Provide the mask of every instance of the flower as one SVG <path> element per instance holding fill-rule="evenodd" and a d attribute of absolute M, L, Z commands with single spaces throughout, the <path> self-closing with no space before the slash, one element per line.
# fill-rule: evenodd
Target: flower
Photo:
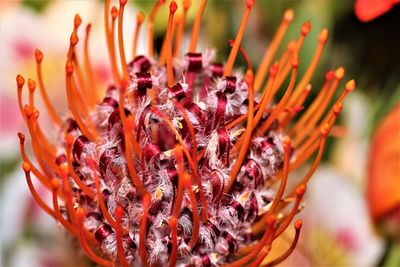
<path fill-rule="evenodd" d="M 311 26 L 309 22 L 303 23 L 298 40 L 289 43 L 288 48 L 276 62 L 271 64 L 294 15 L 292 10 L 286 11 L 278 30 L 258 69 L 255 73 L 246 52 L 240 45 L 254 1 L 247 0 L 243 18 L 226 64 L 213 63 L 214 52 L 210 50 L 200 53 L 196 50 L 202 15 L 207 1 L 202 0 L 194 23 L 188 52 L 181 58 L 180 50 L 187 12 L 191 1 L 183 0 L 183 14 L 175 21 L 178 4 L 171 0 L 166 35 L 159 55 L 155 57 L 153 23 L 159 8 L 165 1 L 157 0 L 149 17 L 148 28 L 148 55 L 136 55 L 137 37 L 144 20 L 144 13 L 138 13 L 132 51 L 133 60 L 127 63 L 123 30 L 123 17 L 127 0 L 120 0 L 119 7 L 111 7 L 110 0 L 105 3 L 105 28 L 114 84 L 107 88 L 104 99 L 99 101 L 102 92 L 97 85 L 91 67 L 88 49 L 84 49 L 83 62 L 76 48 L 79 41 L 77 33 L 82 21 L 79 16 L 75 17 L 65 69 L 67 102 L 72 115 L 61 119 L 45 92 L 41 76 L 42 51 L 37 50 L 35 54 L 38 71 L 38 84 L 48 112 L 59 134 L 51 142 L 39 122 L 39 112 L 35 106 L 36 81 L 28 79 L 29 103 L 23 106 L 21 95 L 25 81 L 21 74 L 17 76 L 19 107 L 30 132 L 31 142 L 38 166 L 31 161 L 25 151 L 25 135 L 19 132 L 21 154 L 24 162 L 22 166 L 32 195 L 40 206 L 77 238 L 86 254 L 99 265 L 111 266 L 115 263 L 125 266 L 143 264 L 157 264 L 206 266 L 223 264 L 238 266 L 249 263 L 256 266 L 264 262 L 273 266 L 288 257 L 298 242 L 302 221 L 298 219 L 294 224 L 296 233 L 291 247 L 278 258 L 271 259 L 267 257 L 273 241 L 286 230 L 300 210 L 307 183 L 320 162 L 328 135 L 342 108 L 342 103 L 347 94 L 355 88 L 355 81 L 349 81 L 333 106 L 328 109 L 329 103 L 345 73 L 343 68 L 328 72 L 320 93 L 300 118 L 295 120 L 311 88 L 310 82 L 328 38 L 328 29 L 320 33 L 315 54 L 303 77 L 296 83 L 299 60 L 298 55 Z M 303 164 L 315 151 L 317 155 L 309 171 L 295 186 L 293 190 L 286 190 L 289 173 Z M 31 177 L 32 172 L 52 193 L 52 206 L 48 205 L 35 190 Z M 242 55 L 247 63 L 245 74 L 232 71 L 238 52 Z M 270 103 L 290 73 L 290 80 L 283 96 L 276 104 Z M 88 26 L 83 44 L 87 47 L 90 27 Z M 264 86 L 263 94 L 256 94 Z M 118 42 L 113 41 L 116 34 Z"/>

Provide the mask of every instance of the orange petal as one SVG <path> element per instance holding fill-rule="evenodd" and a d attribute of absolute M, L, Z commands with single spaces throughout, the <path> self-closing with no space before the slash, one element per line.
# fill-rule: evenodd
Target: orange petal
<path fill-rule="evenodd" d="M 355 5 L 355 14 L 358 19 L 363 22 L 368 22 L 380 16 L 390 10 L 395 4 L 400 2 L 399 0 L 356 0 Z"/>
<path fill-rule="evenodd" d="M 367 195 L 368 201 L 371 214 L 374 220 L 378 220 L 396 211 L 396 209 L 400 209 L 400 104 L 398 104 L 381 122 L 376 131 L 372 143 L 369 157 Z"/>

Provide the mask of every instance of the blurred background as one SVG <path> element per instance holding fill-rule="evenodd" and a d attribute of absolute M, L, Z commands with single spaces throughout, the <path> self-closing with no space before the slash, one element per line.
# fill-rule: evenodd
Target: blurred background
<path fill-rule="evenodd" d="M 400 266 L 400 27 L 400 5 L 395 5 L 396 0 L 360 0 L 356 1 L 320 0 L 285 0 L 256 0 L 242 45 L 248 52 L 254 66 L 258 65 L 281 20 L 284 11 L 290 7 L 295 11 L 295 18 L 280 49 L 285 50 L 287 41 L 297 38 L 302 22 L 311 21 L 312 29 L 300 55 L 300 72 L 304 72 L 313 55 L 317 42 L 317 35 L 325 27 L 330 31 L 328 44 L 312 81 L 314 95 L 322 85 L 326 71 L 342 66 L 347 70 L 344 81 L 355 78 L 358 88 L 346 99 L 340 120 L 337 137 L 330 138 L 323 162 L 313 178 L 307 193 L 306 207 L 298 217 L 304 219 L 304 226 L 297 249 L 282 266 Z M 19 73 L 26 77 L 35 78 L 34 48 L 40 48 L 45 55 L 43 63 L 44 78 L 50 95 L 61 114 L 66 109 L 63 72 L 74 15 L 79 12 L 85 25 L 89 22 L 93 23 L 90 51 L 99 80 L 105 87 L 110 76 L 103 29 L 103 1 L 75 0 L 1 0 L 0 5 L 0 210 L 1 266 L 91 266 L 77 248 L 77 244 L 43 212 L 36 205 L 31 197 L 21 168 L 17 132 L 26 130 L 18 110 L 15 77 Z M 218 60 L 224 60 L 230 50 L 228 40 L 233 39 L 241 19 L 245 0 L 210 0 L 206 8 L 201 31 L 200 48 L 216 48 Z M 148 16 L 154 1 L 131 1 L 125 19 L 125 34 L 129 48 L 135 24 L 135 14 L 142 9 Z M 156 44 L 161 47 L 167 18 L 167 9 L 161 9 L 156 21 Z M 288 233 L 286 237 L 275 245 L 275 252 L 287 248 L 293 233 Z M 139 42 L 139 51 L 145 52 L 146 38 L 143 30 Z M 198 3 L 193 1 L 188 20 L 192 23 Z M 42 123 L 46 125 L 46 114 L 42 114 Z M 239 56 L 238 67 L 243 66 Z"/>

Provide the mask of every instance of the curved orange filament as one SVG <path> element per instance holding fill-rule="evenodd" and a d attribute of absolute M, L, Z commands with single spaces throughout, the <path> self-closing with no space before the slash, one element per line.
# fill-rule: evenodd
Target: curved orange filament
<path fill-rule="evenodd" d="M 254 1 L 251 1 L 247 0 L 247 5 L 246 10 L 244 14 L 237 34 L 232 48 L 225 66 L 224 72 L 224 76 L 227 76 L 232 75 L 231 74 L 236 57 L 244 34 L 248 19 L 253 5 L 254 5 Z"/>
<path fill-rule="evenodd" d="M 37 49 L 35 51 L 36 69 L 38 82 L 39 86 L 39 90 L 47 110 L 52 120 L 56 125 L 61 126 L 62 122 L 62 121 L 56 112 L 47 94 L 47 92 L 44 85 L 42 74 L 42 68 L 41 64 L 43 59 L 43 55 L 41 51 Z"/>
<path fill-rule="evenodd" d="M 52 217 L 55 218 L 55 216 L 54 212 L 41 198 L 35 189 L 31 179 L 30 173 L 31 169 L 31 165 L 27 162 L 23 162 L 22 167 L 25 174 L 26 180 L 30 191 L 36 203 L 48 214 Z"/>
<path fill-rule="evenodd" d="M 143 209 L 142 215 L 140 220 L 139 229 L 139 253 L 143 264 L 147 265 L 147 259 L 146 244 L 147 228 L 148 212 L 151 201 L 151 197 L 149 193 L 146 192 L 142 197 Z"/>
<path fill-rule="evenodd" d="M 166 35 L 163 40 L 163 41 L 160 54 L 159 56 L 159 60 L 158 61 L 160 65 L 164 65 L 166 61 L 167 56 L 166 54 L 168 49 L 168 36 Z M 176 30 L 180 23 L 180 21 L 179 17 L 175 17 L 173 21 L 172 26 L 171 42 L 171 52 L 172 50 L 172 41 L 174 37 Z M 171 57 L 172 59 L 172 56 Z"/>
<path fill-rule="evenodd" d="M 247 122 L 246 131 L 243 137 L 243 143 L 240 150 L 235 163 L 230 173 L 230 177 L 226 184 L 224 188 L 224 193 L 228 193 L 231 187 L 236 179 L 236 177 L 240 170 L 240 168 L 247 153 L 248 147 L 250 143 L 253 126 L 254 106 L 254 90 L 253 86 L 254 80 L 253 72 L 250 70 L 248 70 L 245 77 L 248 88 L 249 109 Z"/>
<path fill-rule="evenodd" d="M 85 216 L 85 212 L 83 208 L 78 208 L 76 213 L 78 220 L 78 227 L 77 227 L 79 234 L 79 238 L 80 244 L 87 256 L 93 261 L 101 266 L 110 267 L 115 266 L 112 262 L 102 258 L 96 255 L 90 247 L 88 243 L 87 242 L 84 232 L 84 228 L 83 221 Z"/>
<path fill-rule="evenodd" d="M 193 26 L 192 32 L 191 39 L 188 52 L 191 53 L 195 53 L 196 51 L 197 45 L 200 29 L 201 24 L 202 16 L 204 12 L 206 4 L 207 4 L 207 0 L 201 0 L 199 8 L 197 12 L 195 20 Z"/>
<path fill-rule="evenodd" d="M 196 169 L 198 168 L 197 149 L 197 142 L 194 128 L 192 124 L 186 111 L 179 102 L 176 101 L 175 104 L 183 116 L 183 117 L 188 128 L 191 139 L 192 145 L 192 156 L 191 154 L 195 167 L 196 165 Z"/>
<path fill-rule="evenodd" d="M 175 149 L 175 156 L 177 164 L 178 178 L 178 189 L 174 207 L 173 210 L 173 215 L 176 218 L 180 217 L 179 216 L 181 211 L 185 185 L 184 182 L 187 182 L 188 177 L 187 177 L 184 172 L 183 160 L 182 149 L 178 144 Z M 190 185 L 190 181 L 189 179 L 189 183 Z"/>
<path fill-rule="evenodd" d="M 326 92 L 321 99 L 320 103 L 317 102 L 318 105 L 314 113 L 310 116 L 308 121 L 302 125 L 301 130 L 296 132 L 296 136 L 294 144 L 296 146 L 300 144 L 307 136 L 313 130 L 325 111 L 335 92 L 340 81 L 340 79 L 335 79 L 329 87 Z"/>
<path fill-rule="evenodd" d="M 294 90 L 293 94 L 291 98 L 288 103 L 288 105 L 292 105 L 296 99 L 297 99 L 304 87 L 311 79 L 319 62 L 326 43 L 328 38 L 328 31 L 329 30 L 325 29 L 319 33 L 319 40 L 318 45 L 310 64 L 302 78 Z"/>
<path fill-rule="evenodd" d="M 126 141 L 127 141 L 126 146 L 127 148 L 129 143 L 129 150 L 135 152 L 136 155 L 140 157 L 142 153 L 140 146 L 134 138 L 132 138 L 131 132 L 134 130 L 135 126 L 133 115 L 129 125 L 129 130 L 128 128 L 126 132 L 124 128 L 127 128 L 128 122 L 127 124 L 127 119 L 125 113 L 125 93 L 127 86 L 127 80 L 121 80 L 120 86 L 121 85 L 119 104 L 119 110 L 121 121 L 124 131 L 124 136 Z M 130 103 L 134 103 L 133 101 Z"/>
<path fill-rule="evenodd" d="M 197 201 L 195 193 L 192 189 L 192 187 L 190 181 L 190 177 L 186 177 L 185 180 L 185 186 L 188 192 L 191 203 L 192 209 L 193 223 L 192 236 L 189 243 L 189 248 L 193 249 L 197 243 L 199 236 L 199 229 L 200 225 L 199 216 L 197 209 Z"/>
<path fill-rule="evenodd" d="M 166 124 L 171 131 L 174 132 L 176 138 L 181 146 L 182 149 L 188 161 L 188 163 L 192 171 L 192 173 L 197 183 L 197 186 L 199 191 L 200 199 L 202 206 L 201 218 L 202 222 L 208 221 L 207 220 L 207 206 L 205 197 L 202 184 L 195 164 L 187 148 L 185 143 L 179 133 L 175 128 L 170 120 L 163 115 L 156 107 L 152 107 L 152 111 L 160 117 L 166 122 Z"/>
<path fill-rule="evenodd" d="M 126 258 L 124 249 L 123 244 L 122 236 L 123 232 L 122 227 L 122 221 L 123 213 L 124 213 L 123 209 L 119 204 L 116 209 L 116 224 L 117 228 L 115 228 L 115 232 L 117 247 L 117 252 L 119 261 L 122 267 L 126 267 L 130 266 Z"/>
<path fill-rule="evenodd" d="M 18 103 L 20 111 L 22 117 L 26 122 L 26 118 L 22 102 L 22 89 L 25 82 L 25 80 L 19 73 L 16 77 L 17 87 L 17 93 Z"/>
<path fill-rule="evenodd" d="M 263 93 L 261 103 L 259 109 L 254 117 L 254 120 L 252 126 L 253 130 L 255 128 L 262 117 L 268 104 L 269 103 L 272 96 L 272 91 L 274 91 L 276 78 L 279 68 L 277 63 L 275 63 L 271 66 L 270 71 L 270 76 Z"/>
<path fill-rule="evenodd" d="M 145 14 L 144 13 L 140 11 L 137 15 L 136 18 L 136 26 L 134 31 L 132 47 L 132 59 L 134 59 L 135 58 L 137 54 L 137 50 L 138 40 L 140 32 L 141 27 L 145 18 Z"/>
<path fill-rule="evenodd" d="M 289 84 L 286 90 L 284 95 L 280 101 L 275 107 L 270 114 L 267 119 L 261 126 L 259 130 L 259 133 L 263 134 L 264 133 L 268 130 L 272 123 L 281 113 L 290 97 L 296 80 L 298 67 L 298 59 L 296 55 L 295 55 L 292 60 L 292 66 L 293 68 L 292 73 Z"/>
<path fill-rule="evenodd" d="M 100 100 L 98 88 L 96 86 L 93 69 L 92 63 L 90 59 L 89 48 L 89 40 L 91 29 L 91 24 L 86 25 L 86 31 L 84 43 L 84 61 L 85 73 L 88 80 L 89 92 L 89 96 L 92 104 L 94 104 Z"/>
<path fill-rule="evenodd" d="M 181 50 L 182 41 L 185 30 L 185 26 L 187 15 L 187 13 L 191 5 L 191 0 L 183 0 L 182 2 L 183 10 L 181 20 L 179 24 L 175 41 L 174 47 L 174 51 L 173 55 L 174 57 L 178 57 Z"/>
<path fill-rule="evenodd" d="M 274 215 L 268 215 L 267 222 L 267 226 L 262 237 L 259 242 L 255 245 L 253 250 L 251 250 L 251 252 L 245 256 L 231 263 L 224 265 L 224 267 L 239 267 L 244 266 L 250 262 L 254 257 L 258 255 L 265 245 L 269 244 L 272 240 L 272 239 L 274 232 L 274 225 L 276 221 L 276 216 Z"/>
<path fill-rule="evenodd" d="M 114 81 L 115 83 L 119 83 L 120 77 L 115 53 L 114 32 L 114 26 L 116 17 L 118 12 L 114 6 L 110 13 L 110 0 L 106 0 L 105 2 L 104 15 L 105 31 L 108 50 L 109 58 L 110 56 L 111 68 L 112 72 Z M 109 17 L 111 12 L 112 18 L 112 23 L 110 23 Z"/>
<path fill-rule="evenodd" d="M 172 60 L 172 41 L 173 27 L 173 23 L 174 15 L 178 7 L 175 1 L 172 1 L 169 7 L 169 14 L 167 30 L 166 41 L 166 54 L 167 74 L 167 83 L 168 87 L 170 87 L 174 85 L 174 74 Z"/>
<path fill-rule="evenodd" d="M 128 75 L 128 70 L 126 60 L 125 49 L 124 45 L 123 30 L 123 19 L 124 9 L 127 2 L 127 0 L 120 0 L 120 5 L 118 19 L 118 43 L 119 47 L 120 61 L 124 79 L 127 79 L 129 74 Z"/>
<path fill-rule="evenodd" d="M 116 222 L 114 220 L 109 212 L 107 207 L 105 203 L 102 195 L 102 191 L 101 191 L 99 178 L 97 172 L 97 168 L 96 170 L 95 164 L 93 159 L 89 159 L 88 161 L 90 169 L 92 170 L 93 175 L 93 179 L 95 183 L 97 193 L 98 203 L 101 211 L 105 218 L 111 226 L 115 229 L 117 226 Z"/>
<path fill-rule="evenodd" d="M 67 62 L 66 67 L 66 91 L 69 107 L 70 110 L 81 131 L 89 140 L 94 141 L 96 140 L 96 135 L 91 132 L 81 118 L 75 104 L 75 102 L 72 96 L 72 76 L 74 72 L 74 68 L 71 62 Z"/>
<path fill-rule="evenodd" d="M 256 93 L 261 87 L 271 63 L 276 53 L 289 26 L 293 19 L 294 13 L 293 15 L 293 10 L 290 9 L 285 12 L 279 27 L 270 44 L 264 55 L 259 67 L 255 76 L 254 87 Z"/>
<path fill-rule="evenodd" d="M 84 183 L 83 182 L 75 171 L 73 167 L 72 158 L 71 159 L 72 149 L 72 145 L 74 140 L 74 136 L 68 135 L 66 137 L 66 151 L 67 161 L 69 173 L 72 178 L 74 181 L 79 187 L 84 192 L 92 199 L 94 199 L 96 195 L 97 194 Z"/>
<path fill-rule="evenodd" d="M 165 3 L 165 0 L 157 0 L 150 14 L 148 24 L 148 54 L 150 58 L 153 58 L 154 56 L 154 23 L 159 7 Z"/>
<path fill-rule="evenodd" d="M 287 216 L 287 217 L 279 226 L 276 231 L 274 235 L 274 239 L 278 238 L 281 234 L 285 231 L 292 221 L 294 217 L 298 212 L 298 209 L 300 205 L 302 199 L 306 190 L 306 186 L 305 184 L 301 184 L 295 189 L 296 198 L 295 202 L 290 212 Z"/>
<path fill-rule="evenodd" d="M 305 86 L 302 93 L 293 105 L 294 106 L 288 107 L 289 109 L 292 108 L 296 109 L 297 108 L 302 108 L 302 106 L 307 97 L 311 91 L 312 87 L 311 84 L 309 84 Z M 282 116 L 284 117 L 281 121 L 282 128 L 286 128 L 296 114 L 298 112 L 289 112 L 286 116 Z"/>
<path fill-rule="evenodd" d="M 298 242 L 301 230 L 302 225 L 302 221 L 300 220 L 299 220 L 295 222 L 295 236 L 293 241 L 291 245 L 287 251 L 284 254 L 277 258 L 269 262 L 264 266 L 266 266 L 270 267 L 275 266 L 282 262 L 289 257 L 296 247 Z"/>
<path fill-rule="evenodd" d="M 33 164 L 27 156 L 25 150 L 24 144 L 25 136 L 21 133 L 19 133 L 20 143 L 20 151 L 23 161 L 30 165 L 30 169 L 32 172 L 38 179 L 41 183 L 49 189 L 51 189 L 51 185 L 47 177 L 38 170 Z"/>
<path fill-rule="evenodd" d="M 59 188 L 59 182 L 57 179 L 53 178 L 51 181 L 52 189 L 52 198 L 53 206 L 55 214 L 56 219 L 71 233 L 76 236 L 78 236 L 78 234 L 77 230 L 71 223 L 66 220 L 65 219 L 61 213 L 60 210 L 58 202 L 57 192 Z"/>
<path fill-rule="evenodd" d="M 306 37 L 310 31 L 311 27 L 311 23 L 307 21 L 307 22 L 303 23 L 302 27 L 301 28 L 301 33 L 295 44 L 294 48 L 293 48 L 289 42 L 288 50 L 292 52 L 287 54 L 286 53 L 283 55 L 279 63 L 280 63 L 280 70 L 278 75 L 276 84 L 277 84 L 276 88 L 280 88 L 280 87 L 286 78 L 290 70 L 290 59 L 292 55 L 298 55 L 303 45 L 304 41 Z M 287 55 L 291 55 L 288 58 Z"/>
<path fill-rule="evenodd" d="M 65 200 L 69 217 L 71 222 L 71 224 L 76 226 L 78 221 L 77 220 L 76 216 L 74 203 L 71 192 L 71 188 L 69 184 L 68 177 L 68 171 L 66 166 L 61 164 L 60 169 L 60 175 L 62 179 L 62 187 L 65 198 Z"/>
<path fill-rule="evenodd" d="M 178 240 L 177 242 L 178 236 L 177 230 L 178 226 L 177 218 L 174 214 L 168 221 L 168 223 L 170 227 L 171 235 L 171 239 L 172 247 L 169 260 L 169 267 L 173 267 L 176 266 L 178 251 Z"/>

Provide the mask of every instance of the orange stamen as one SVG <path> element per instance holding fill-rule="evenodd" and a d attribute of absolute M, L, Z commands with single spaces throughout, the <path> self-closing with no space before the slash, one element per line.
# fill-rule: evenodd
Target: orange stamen
<path fill-rule="evenodd" d="M 111 267 L 115 265 L 110 261 L 104 259 L 96 255 L 90 247 L 88 243 L 87 242 L 84 232 L 84 228 L 83 221 L 85 216 L 85 212 L 83 208 L 78 208 L 76 214 L 76 215 L 78 219 L 78 226 L 77 228 L 79 232 L 79 238 L 80 244 L 87 256 L 93 261 L 101 266 Z"/>
<path fill-rule="evenodd" d="M 102 191 L 101 191 L 99 178 L 97 172 L 97 168 L 96 170 L 95 164 L 93 159 L 89 159 L 88 161 L 90 169 L 92 170 L 93 175 L 93 179 L 95 183 L 97 193 L 98 203 L 103 215 L 110 225 L 115 229 L 116 229 L 117 225 L 116 223 L 109 212 L 107 207 L 105 203 L 102 195 Z"/>
<path fill-rule="evenodd" d="M 128 77 L 128 70 L 126 60 L 125 49 L 124 45 L 123 32 L 123 19 L 124 9 L 127 2 L 127 0 L 120 0 L 120 5 L 118 19 L 118 38 L 119 50 L 121 67 L 123 72 L 123 76 L 126 80 Z"/>
<path fill-rule="evenodd" d="M 148 24 L 148 54 L 150 58 L 153 58 L 154 56 L 154 23 L 159 7 L 165 3 L 165 0 L 158 0 L 155 4 L 150 14 Z"/>
<path fill-rule="evenodd" d="M 33 173 L 39 180 L 43 185 L 50 189 L 51 189 L 51 185 L 47 177 L 40 172 L 33 164 L 27 156 L 25 150 L 24 144 L 25 140 L 25 136 L 21 133 L 18 133 L 18 134 L 20 141 L 20 151 L 23 161 L 30 165 L 30 169 Z"/>
<path fill-rule="evenodd" d="M 173 24 L 174 14 L 176 11 L 178 7 L 175 1 L 172 1 L 169 7 L 169 14 L 166 39 L 166 53 L 167 73 L 167 83 L 168 87 L 169 87 L 173 86 L 174 82 L 174 74 L 172 60 L 172 44 Z"/>
<path fill-rule="evenodd" d="M 30 192 L 31 192 L 32 196 L 38 205 L 48 214 L 52 217 L 55 218 L 55 216 L 54 212 L 41 198 L 35 189 L 31 179 L 30 173 L 31 169 L 31 165 L 27 162 L 23 162 L 22 167 L 23 168 Z"/>
<path fill-rule="evenodd" d="M 200 225 L 199 216 L 197 209 L 197 201 L 195 193 L 192 189 L 191 183 L 190 181 L 190 177 L 185 172 L 184 177 L 184 183 L 189 195 L 190 200 L 192 208 L 193 223 L 192 236 L 189 243 L 189 246 L 192 250 L 197 243 L 199 236 L 199 229 Z"/>
<path fill-rule="evenodd" d="M 299 63 L 297 56 L 295 55 L 292 59 L 292 67 L 293 69 L 289 84 L 287 88 L 283 97 L 270 114 L 267 119 L 262 125 L 259 130 L 259 133 L 263 134 L 264 133 L 268 130 L 272 123 L 279 115 L 281 113 L 290 97 L 296 80 L 298 67 Z"/>
<path fill-rule="evenodd" d="M 178 235 L 177 231 L 178 225 L 177 218 L 174 214 L 168 221 L 169 227 L 170 225 L 171 237 L 172 248 L 171 250 L 169 262 L 169 267 L 177 266 L 176 265 L 178 250 L 178 243 L 177 239 Z"/>
<path fill-rule="evenodd" d="M 61 165 L 59 169 L 60 169 L 60 173 L 62 180 L 63 184 L 62 185 L 63 192 L 65 196 L 65 200 L 69 217 L 71 221 L 72 225 L 77 225 L 77 220 L 76 216 L 74 203 L 71 192 L 71 188 L 68 181 L 68 170 L 66 166 L 65 165 Z"/>
<path fill-rule="evenodd" d="M 85 73 L 88 80 L 89 89 L 90 89 L 89 96 L 92 104 L 96 103 L 99 99 L 99 94 L 97 86 L 96 88 L 96 83 L 94 77 L 93 67 L 90 59 L 89 48 L 89 40 L 91 29 L 91 24 L 86 25 L 86 31 L 84 43 L 84 59 Z M 93 92 L 93 94 L 91 93 L 90 92 Z"/>
<path fill-rule="evenodd" d="M 139 252 L 142 263 L 147 264 L 146 240 L 147 230 L 148 210 L 151 202 L 151 198 L 150 194 L 146 192 L 142 197 L 143 209 L 142 215 L 140 220 L 139 229 Z"/>
<path fill-rule="evenodd" d="M 296 198 L 295 202 L 290 212 L 287 217 L 282 224 L 280 224 L 274 235 L 274 238 L 277 238 L 285 231 L 292 221 L 294 217 L 298 212 L 298 209 L 300 205 L 302 199 L 304 195 L 306 190 L 306 186 L 305 184 L 301 184 L 295 189 Z"/>
<path fill-rule="evenodd" d="M 60 210 L 58 202 L 57 192 L 59 188 L 60 185 L 58 180 L 54 178 L 51 180 L 52 192 L 52 198 L 53 206 L 55 214 L 56 219 L 71 233 L 76 236 L 78 236 L 78 234 L 77 230 L 71 223 L 66 220 L 65 219 L 61 213 Z"/>
<path fill-rule="evenodd" d="M 329 33 L 327 29 L 325 29 L 319 33 L 319 40 L 318 45 L 310 64 L 306 71 L 306 72 L 294 90 L 293 94 L 291 98 L 288 103 L 288 105 L 292 105 L 296 99 L 297 99 L 304 87 L 311 79 L 313 75 L 320 60 L 323 50 L 328 38 Z"/>
<path fill-rule="evenodd" d="M 292 108 L 296 109 L 298 108 L 302 108 L 302 106 L 307 97 L 311 91 L 312 87 L 311 84 L 307 84 L 303 90 L 302 94 L 301 94 L 292 107 L 288 107 L 289 109 Z M 287 126 L 293 118 L 297 113 L 298 112 L 290 112 L 284 116 L 281 116 L 284 118 L 280 120 L 283 122 L 279 123 L 282 125 L 282 128 L 286 128 Z"/>
<path fill-rule="evenodd" d="M 250 143 L 253 126 L 254 106 L 254 95 L 253 97 L 254 90 L 253 86 L 254 80 L 253 72 L 250 70 L 248 70 L 245 78 L 248 86 L 249 102 L 249 109 L 247 123 L 246 131 L 243 137 L 243 143 L 240 150 L 235 163 L 230 173 L 230 177 L 226 184 L 224 188 L 224 193 L 228 193 L 235 180 L 244 159 L 246 155 L 248 147 Z"/>
<path fill-rule="evenodd" d="M 250 13 L 251 10 L 254 4 L 255 0 L 247 0 L 246 3 L 246 10 L 243 17 L 237 34 L 232 48 L 226 64 L 225 67 L 224 72 L 224 76 L 227 76 L 232 75 L 231 74 L 236 57 L 245 31 L 246 26 Z"/>
<path fill-rule="evenodd" d="M 207 3 L 207 0 L 201 0 L 199 8 L 197 12 L 195 20 L 193 26 L 192 32 L 191 39 L 188 52 L 191 53 L 195 53 L 196 51 L 197 44 L 199 35 L 202 17 L 203 13 L 204 13 L 205 7 Z"/>
<path fill-rule="evenodd" d="M 264 80 L 273 58 L 276 53 L 289 26 L 293 19 L 294 14 L 293 10 L 290 9 L 285 12 L 279 27 L 268 48 L 264 55 L 260 65 L 255 76 L 254 86 L 256 93 L 260 89 Z"/>
<path fill-rule="evenodd" d="M 110 24 L 109 20 L 110 12 L 110 0 L 106 0 L 104 12 L 105 31 L 108 50 L 109 55 L 111 64 L 111 68 L 115 84 L 116 83 L 118 83 L 120 79 L 119 72 L 117 65 L 117 62 L 115 54 L 114 33 L 115 20 L 117 16 L 118 12 L 116 8 L 114 6 L 111 10 L 112 19 L 112 23 Z"/>
<path fill-rule="evenodd" d="M 74 137 L 71 135 L 67 135 L 66 138 L 66 151 L 67 161 L 69 172 L 75 183 L 92 199 L 94 199 L 96 195 L 97 194 L 84 183 L 82 181 L 74 169 L 71 156 L 72 152 L 72 145 L 74 141 Z"/>
<path fill-rule="evenodd" d="M 250 262 L 265 246 L 267 244 L 271 242 L 272 240 L 273 235 L 274 231 L 274 225 L 276 221 L 276 216 L 272 214 L 273 215 L 268 215 L 267 220 L 267 226 L 262 237 L 251 252 L 247 255 L 231 263 L 225 265 L 225 267 L 238 267 L 243 266 Z"/>
<path fill-rule="evenodd" d="M 137 47 L 140 30 L 142 25 L 145 18 L 145 14 L 143 12 L 139 12 L 136 17 L 136 26 L 134 32 L 132 48 L 132 58 L 135 58 L 137 53 Z"/>
<path fill-rule="evenodd" d="M 181 50 L 182 41 L 184 32 L 185 32 L 185 25 L 186 21 L 187 13 L 191 5 L 191 0 L 182 0 L 183 10 L 183 11 L 180 23 L 178 27 L 178 29 L 175 41 L 174 50 L 174 57 L 178 57 Z"/>
<path fill-rule="evenodd" d="M 116 226 L 115 231 L 117 247 L 117 252 L 119 261 L 122 266 L 123 267 L 127 267 L 130 265 L 129 264 L 126 258 L 123 245 L 122 236 L 123 231 L 122 230 L 122 219 L 124 211 L 122 207 L 119 204 L 116 209 Z"/>
<path fill-rule="evenodd" d="M 295 223 L 295 236 L 293 241 L 291 245 L 287 251 L 284 254 L 277 258 L 267 263 L 266 266 L 270 267 L 275 266 L 282 262 L 289 257 L 296 247 L 299 239 L 300 233 L 302 226 L 302 222 L 301 220 L 297 220 Z"/>
<path fill-rule="evenodd" d="M 66 91 L 69 107 L 72 114 L 79 127 L 79 128 L 82 132 L 89 140 L 94 141 L 95 141 L 97 136 L 90 131 L 80 116 L 75 104 L 75 102 L 72 96 L 72 76 L 74 72 L 74 68 L 71 62 L 67 62 L 66 67 Z"/>
<path fill-rule="evenodd" d="M 35 50 L 36 68 L 37 76 L 39 87 L 39 89 L 45 105 L 50 116 L 52 120 L 56 125 L 60 126 L 62 121 L 56 112 L 49 98 L 45 89 L 45 88 L 42 75 L 42 69 L 41 64 L 43 59 L 43 55 L 41 51 L 37 49 Z"/>

